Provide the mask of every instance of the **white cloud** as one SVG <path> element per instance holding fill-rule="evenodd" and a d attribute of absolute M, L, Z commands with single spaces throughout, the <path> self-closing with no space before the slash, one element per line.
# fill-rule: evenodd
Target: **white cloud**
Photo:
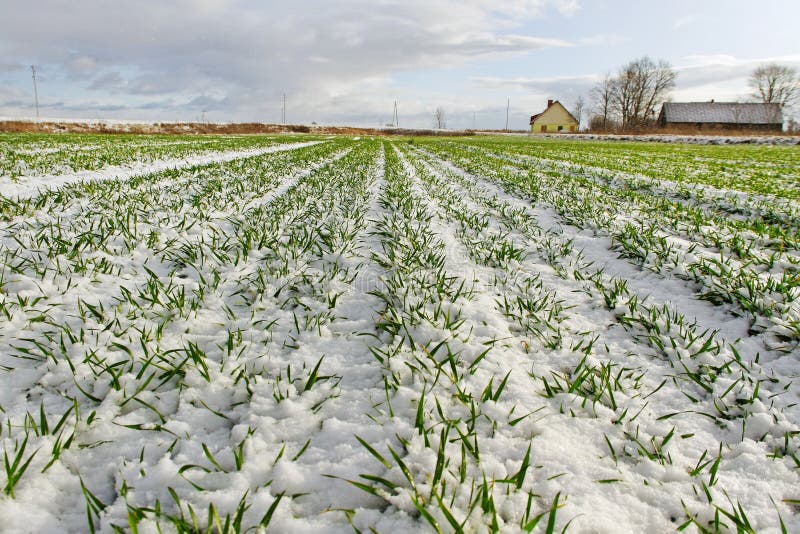
<path fill-rule="evenodd" d="M 64 64 L 67 71 L 77 74 L 83 74 L 90 73 L 96 70 L 98 66 L 96 60 L 92 57 L 84 55 L 80 55 L 71 59 Z"/>
<path fill-rule="evenodd" d="M 701 21 L 701 19 L 698 15 L 694 14 L 687 14 L 676 19 L 673 23 L 673 29 L 680 29 L 688 26 L 693 25 Z"/>
<path fill-rule="evenodd" d="M 580 92 L 589 88 L 600 80 L 601 76 L 597 74 L 588 74 L 579 76 L 546 77 L 536 78 L 529 78 L 519 77 L 513 78 L 481 77 L 473 78 L 472 81 L 480 86 L 489 87 L 503 87 L 516 90 L 529 90 L 543 92 L 549 92 L 561 90 L 568 90 L 571 92 Z"/>
<path fill-rule="evenodd" d="M 616 46 L 631 40 L 627 37 L 617 34 L 607 33 L 609 34 L 598 34 L 580 38 L 578 42 L 582 45 L 590 47 L 605 46 Z"/>
<path fill-rule="evenodd" d="M 558 4 L 558 9 L 561 14 L 568 16 L 572 16 L 578 13 L 581 8 L 580 4 L 578 0 L 567 0 Z"/>
<path fill-rule="evenodd" d="M 230 106 L 231 116 L 240 118 L 265 110 L 265 103 L 284 90 L 321 108 L 339 93 L 357 94 L 369 79 L 389 79 L 401 71 L 458 66 L 470 61 L 570 45 L 567 41 L 512 31 L 551 8 L 568 15 L 579 9 L 575 0 L 378 0 L 300 1 L 277 3 L 240 0 L 217 0 L 107 4 L 98 0 L 66 4 L 57 0 L 44 0 L 35 4 L 21 2 L 5 12 L 0 24 L 0 56 L 37 62 L 52 79 L 62 76 L 81 81 L 83 89 L 119 98 L 150 96 L 155 102 L 170 97 L 185 103 L 216 90 Z"/>
<path fill-rule="evenodd" d="M 781 56 L 745 59 L 727 55 L 696 55 L 684 57 L 676 68 L 678 75 L 678 89 L 693 94 L 703 94 L 710 98 L 720 99 L 734 96 L 734 86 L 739 88 L 738 94 L 740 99 L 748 93 L 747 79 L 753 70 L 760 65 L 766 63 L 777 63 L 800 69 L 800 54 Z M 719 92 L 720 96 L 715 95 L 715 91 Z"/>
<path fill-rule="evenodd" d="M 451 3 L 456 8 L 461 5 L 468 5 L 477 8 L 485 13 L 493 12 L 514 18 L 528 18 L 540 16 L 550 7 L 554 8 L 561 14 L 567 16 L 571 16 L 580 11 L 580 0 L 467 0 L 459 2 L 455 1 Z"/>

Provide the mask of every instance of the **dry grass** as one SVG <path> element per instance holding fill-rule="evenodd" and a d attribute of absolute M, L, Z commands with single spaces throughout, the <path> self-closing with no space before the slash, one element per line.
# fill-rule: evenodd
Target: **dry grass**
<path fill-rule="evenodd" d="M 17 133 L 35 132 L 46 133 L 92 133 L 115 134 L 254 134 L 300 133 L 379 136 L 434 135 L 471 135 L 466 132 L 403 129 L 378 129 L 341 126 L 325 126 L 285 125 L 258 123 L 143 123 L 139 124 L 123 123 L 113 124 L 66 122 L 0 121 L 0 132 Z"/>

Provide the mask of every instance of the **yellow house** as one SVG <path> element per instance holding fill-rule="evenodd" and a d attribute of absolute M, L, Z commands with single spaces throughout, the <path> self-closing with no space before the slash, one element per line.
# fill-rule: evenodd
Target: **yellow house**
<path fill-rule="evenodd" d="M 531 133 L 544 133 L 575 132 L 578 130 L 579 124 L 573 115 L 558 101 L 548 100 L 548 104 L 546 110 L 538 114 L 531 116 L 530 121 L 531 129 Z"/>

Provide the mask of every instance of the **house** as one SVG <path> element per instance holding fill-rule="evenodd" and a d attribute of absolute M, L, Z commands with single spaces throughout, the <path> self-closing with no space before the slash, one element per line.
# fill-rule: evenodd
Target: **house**
<path fill-rule="evenodd" d="M 658 122 L 661 127 L 679 130 L 692 129 L 701 129 L 712 130 L 716 129 L 733 130 L 782 131 L 783 118 L 780 106 L 776 104 L 724 102 L 712 102 L 689 102 L 685 103 L 673 102 L 664 103 L 659 115 Z"/>
<path fill-rule="evenodd" d="M 548 100 L 547 107 L 543 112 L 531 116 L 530 121 L 531 129 L 531 133 L 570 132 L 577 132 L 579 125 L 578 121 L 558 100 Z"/>

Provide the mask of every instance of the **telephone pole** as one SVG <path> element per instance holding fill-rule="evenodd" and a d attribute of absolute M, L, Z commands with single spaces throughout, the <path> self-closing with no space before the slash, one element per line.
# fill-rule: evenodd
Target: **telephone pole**
<path fill-rule="evenodd" d="M 286 97 L 285 93 L 283 93 L 282 98 L 282 124 L 286 125 Z"/>
<path fill-rule="evenodd" d="M 508 97 L 507 102 L 506 116 L 505 129 L 506 133 L 508 130 L 509 110 L 510 104 L 510 97 Z"/>
<path fill-rule="evenodd" d="M 477 113 L 475 110 L 473 113 L 473 130 L 476 130 L 476 119 Z"/>
<path fill-rule="evenodd" d="M 35 66 L 31 65 L 32 76 L 34 88 L 35 98 L 35 104 L 36 120 L 39 121 L 39 112 L 38 93 L 38 89 L 37 85 L 36 76 Z"/>
<path fill-rule="evenodd" d="M 395 128 L 399 127 L 399 121 L 397 107 L 397 103 L 395 99 L 394 103 L 393 118 L 393 124 Z"/>

